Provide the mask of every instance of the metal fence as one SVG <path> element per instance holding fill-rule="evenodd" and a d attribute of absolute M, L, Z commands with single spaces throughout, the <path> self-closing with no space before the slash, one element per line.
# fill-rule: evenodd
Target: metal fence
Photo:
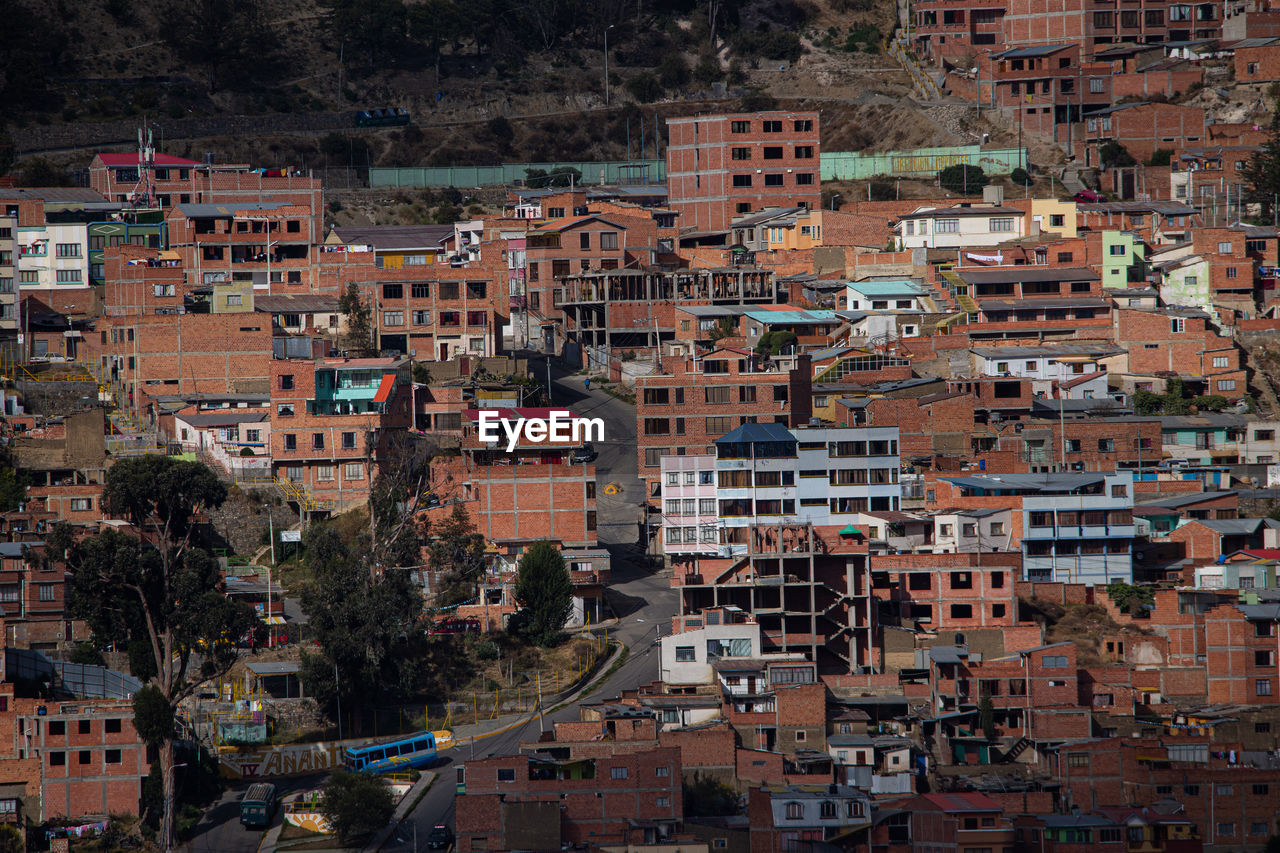
<path fill-rule="evenodd" d="M 665 162 L 660 159 L 643 159 L 630 161 L 526 163 L 510 163 L 494 166 L 402 167 L 374 167 L 369 169 L 368 186 L 374 188 L 464 187 L 505 186 L 526 182 L 528 170 L 540 170 L 549 173 L 558 168 L 574 168 L 581 174 L 580 184 L 619 183 L 663 183 L 665 179 Z"/>

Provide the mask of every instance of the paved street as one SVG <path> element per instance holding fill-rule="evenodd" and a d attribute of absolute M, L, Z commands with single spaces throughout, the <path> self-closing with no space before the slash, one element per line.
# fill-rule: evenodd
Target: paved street
<path fill-rule="evenodd" d="M 644 497 L 637 471 L 634 407 L 595 388 L 587 392 L 582 377 L 565 373 L 553 366 L 553 404 L 570 408 L 576 415 L 605 419 L 605 441 L 597 444 L 597 496 L 599 539 L 614 553 L 613 583 L 609 591 L 610 604 L 621 621 L 611 634 L 632 650 L 624 665 L 581 701 L 601 700 L 618 696 L 620 691 L 658 678 L 658 652 L 655 638 L 670 631 L 670 616 L 675 612 L 676 596 L 665 577 L 652 574 L 639 558 L 643 553 L 638 544 Z M 470 758 L 518 752 L 519 743 L 538 740 L 540 723 L 534 720 L 443 754 L 436 783 L 382 849 L 394 853 L 413 851 L 413 828 L 416 824 L 420 849 L 425 849 L 424 840 L 433 826 L 442 823 L 454 826 L 455 765 Z M 579 718 L 576 703 L 546 716 L 542 725 Z M 612 482 L 621 489 L 616 496 L 607 495 L 604 488 Z"/>
<path fill-rule="evenodd" d="M 668 632 L 676 598 L 665 577 L 652 574 L 639 544 L 644 496 L 636 465 L 636 424 L 634 407 L 595 388 L 587 392 L 582 376 L 569 374 L 553 362 L 553 405 L 567 407 L 579 416 L 603 418 L 605 425 L 605 440 L 596 443 L 598 538 L 613 554 L 613 582 L 608 592 L 610 608 L 621 621 L 610 633 L 631 650 L 626 662 L 605 682 L 596 688 L 583 701 L 615 698 L 623 690 L 658 678 L 657 635 Z M 440 822 L 453 826 L 456 764 L 472 758 L 517 752 L 520 743 L 537 740 L 541 724 L 536 719 L 444 752 L 434 769 L 439 775 L 426 795 L 381 849 L 401 853 L 414 850 L 414 826 L 417 830 L 418 849 L 424 850 L 428 833 Z M 238 802 L 248 784 L 231 787 L 205 816 L 189 849 L 195 851 L 247 853 L 257 850 L 263 833 L 242 828 L 238 821 Z M 282 794 L 313 788 L 323 783 L 324 775 L 275 780 Z M 546 716 L 542 725 L 549 726 L 552 721 L 578 719 L 576 703 Z M 535 362 L 534 376 L 545 377 L 545 368 Z M 465 736 L 467 727 L 459 727 L 458 735 Z M 608 494 L 610 484 L 618 493 Z"/>

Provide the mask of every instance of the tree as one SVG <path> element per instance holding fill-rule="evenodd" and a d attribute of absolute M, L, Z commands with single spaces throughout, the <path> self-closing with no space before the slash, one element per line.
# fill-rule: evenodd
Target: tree
<path fill-rule="evenodd" d="M 251 605 L 228 600 L 221 592 L 219 564 L 198 544 L 197 514 L 223 504 L 227 489 L 205 464 L 151 455 L 119 461 L 108 471 L 102 497 L 103 509 L 112 516 L 129 521 L 141 533 L 141 538 L 111 529 L 75 543 L 68 525 L 59 525 L 48 537 L 47 556 L 64 559 L 70 574 L 70 615 L 86 621 L 99 644 L 112 643 L 150 651 L 139 655 L 147 664 L 148 689 L 140 690 L 135 705 L 141 735 L 157 747 L 163 782 L 164 815 L 161 825 L 161 846 L 168 849 L 173 829 L 174 739 L 173 715 L 179 703 L 194 691 L 200 681 L 225 674 L 238 658 L 237 644 L 244 636 L 259 635 L 262 627 Z M 202 662 L 198 678 L 188 678 L 189 665 L 197 649 Z"/>
<path fill-rule="evenodd" d="M 1010 173 L 1010 179 L 1014 184 L 1021 183 L 1026 184 L 1029 180 L 1029 173 L 1022 167 L 1015 167 Z"/>
<path fill-rule="evenodd" d="M 562 555 L 549 541 L 534 542 L 521 558 L 514 596 L 521 609 L 511 619 L 510 628 L 512 632 L 544 647 L 554 645 L 563 637 L 562 629 L 572 609 L 572 583 Z"/>
<path fill-rule="evenodd" d="M 987 740 L 995 740 L 994 708 L 989 691 L 983 687 L 981 691 L 977 708 L 979 716 L 979 726 Z"/>
<path fill-rule="evenodd" d="M 223 82 L 219 74 L 226 75 L 233 84 L 251 79 L 261 84 L 264 73 L 274 67 L 279 42 L 263 16 L 259 0 L 186 0 L 172 3 L 167 14 L 163 37 L 173 53 L 204 68 L 208 93 L 217 92 Z"/>
<path fill-rule="evenodd" d="M 774 330 L 762 335 L 755 349 L 756 354 L 761 356 L 772 357 L 779 355 L 785 348 L 795 343 L 798 337 L 792 330 Z"/>
<path fill-rule="evenodd" d="M 694 779 L 683 784 L 684 816 L 689 817 L 702 817 L 734 815 L 740 813 L 740 797 L 734 789 L 712 777 L 696 775 Z"/>
<path fill-rule="evenodd" d="M 1220 412 L 1229 406 L 1229 402 L 1226 397 L 1219 395 L 1199 395 L 1191 399 L 1190 404 L 1191 405 L 1202 411 L 1206 411 Z"/>
<path fill-rule="evenodd" d="M 725 338 L 733 336 L 736 330 L 733 317 L 726 315 L 716 319 L 709 334 L 710 339 L 713 343 Z"/>
<path fill-rule="evenodd" d="M 394 814 L 395 804 L 389 785 L 381 778 L 373 775 L 338 770 L 330 776 L 323 788 L 320 803 L 320 810 L 333 830 L 344 844 L 356 837 L 376 831 L 386 825 Z"/>
<path fill-rule="evenodd" d="M 988 178 L 980 167 L 964 164 L 957 164 L 939 171 L 937 178 L 939 185 L 948 191 L 965 194 L 977 193 L 987 184 Z"/>
<path fill-rule="evenodd" d="M 477 533 L 466 511 L 461 504 L 455 504 L 449 518 L 432 526 L 428 552 L 431 565 L 442 579 L 439 591 L 433 604 L 435 609 L 446 609 L 474 598 L 477 584 L 486 564 L 485 543 L 484 537 Z"/>
<path fill-rule="evenodd" d="M 1277 213 L 1276 206 L 1277 198 L 1280 194 L 1280 97 L 1273 104 L 1273 110 L 1269 137 L 1258 152 L 1247 162 L 1243 171 L 1244 180 L 1248 186 L 1247 199 L 1250 203 L 1260 205 L 1261 222 L 1272 223 Z"/>
<path fill-rule="evenodd" d="M 658 77 L 663 87 L 669 90 L 682 88 L 688 84 L 691 78 L 691 73 L 688 65 L 683 55 L 678 52 L 672 52 L 664 56 L 658 67 Z"/>
<path fill-rule="evenodd" d="M 350 354 L 357 357 L 366 357 L 376 354 L 373 339 L 374 333 L 371 308 L 362 298 L 357 284 L 349 283 L 339 302 L 339 311 L 345 316 L 346 330 L 342 341 L 343 347 Z"/>
<path fill-rule="evenodd" d="M 1139 390 L 1134 393 L 1132 400 L 1135 413 L 1144 416 L 1149 416 L 1159 414 L 1163 407 L 1163 397 L 1147 390 Z"/>
<path fill-rule="evenodd" d="M 625 88 L 638 102 L 647 103 L 658 100 L 663 95 L 663 88 L 661 82 L 652 73 L 645 71 L 628 80 L 625 84 Z"/>
<path fill-rule="evenodd" d="M 345 46 L 344 55 L 366 58 L 368 67 L 376 67 L 380 58 L 396 55 L 404 49 L 409 22 L 407 9 L 403 0 L 323 0 L 322 5 L 328 8 L 329 14 L 327 21 L 331 37 Z"/>
<path fill-rule="evenodd" d="M 1140 611 L 1146 606 L 1153 604 L 1155 595 L 1150 587 L 1138 585 L 1133 585 L 1119 581 L 1109 584 L 1106 588 L 1108 595 L 1121 611 L 1132 615 Z"/>
<path fill-rule="evenodd" d="M 1127 149 L 1118 141 L 1110 140 L 1099 148 L 1099 160 L 1103 169 L 1124 168 L 1134 166 L 1136 161 Z"/>

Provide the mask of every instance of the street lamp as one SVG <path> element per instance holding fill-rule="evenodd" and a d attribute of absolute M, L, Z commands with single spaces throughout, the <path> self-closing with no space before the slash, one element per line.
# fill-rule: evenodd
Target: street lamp
<path fill-rule="evenodd" d="M 609 91 L 608 61 L 609 57 L 608 48 L 608 34 L 609 30 L 613 29 L 615 25 L 611 25 L 604 30 L 604 82 L 605 106 L 608 107 L 610 102 Z"/>
<path fill-rule="evenodd" d="M 835 204 L 837 199 L 842 199 L 841 195 L 837 193 L 832 193 L 830 200 L 830 209 L 833 211 L 837 210 Z"/>

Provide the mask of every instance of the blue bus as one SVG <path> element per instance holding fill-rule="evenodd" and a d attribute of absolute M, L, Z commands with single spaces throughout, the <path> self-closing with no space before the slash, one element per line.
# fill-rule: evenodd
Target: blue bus
<path fill-rule="evenodd" d="M 424 731 L 405 739 L 359 748 L 353 748 L 345 750 L 344 763 L 347 769 L 352 772 L 384 773 L 424 767 L 432 763 L 437 755 L 436 737 L 433 732 Z"/>

